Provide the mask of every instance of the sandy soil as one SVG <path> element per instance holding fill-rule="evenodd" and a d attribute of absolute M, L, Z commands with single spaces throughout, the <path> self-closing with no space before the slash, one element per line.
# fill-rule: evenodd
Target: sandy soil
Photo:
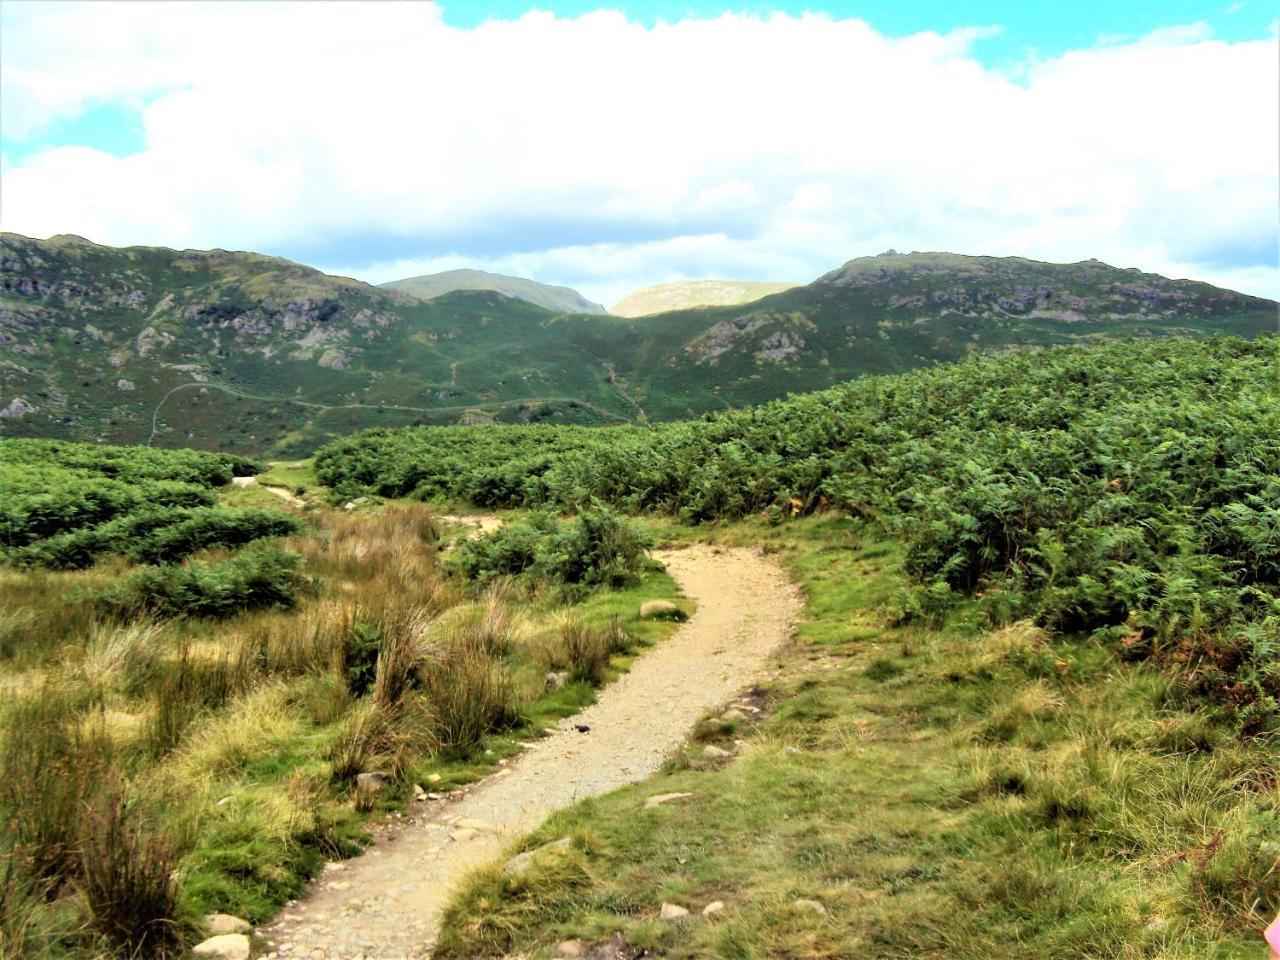
<path fill-rule="evenodd" d="M 697 612 L 675 634 L 637 659 L 629 672 L 601 692 L 599 701 L 528 747 L 494 775 L 450 797 L 413 804 L 421 812 L 416 820 L 386 831 L 363 856 L 342 864 L 330 864 L 305 897 L 264 929 L 276 957 L 384 960 L 429 957 L 439 916 L 457 879 L 470 868 L 504 858 L 515 840 L 560 808 L 650 776 L 705 712 L 724 703 L 765 675 L 769 655 L 787 640 L 801 605 L 800 595 L 777 564 L 756 551 L 699 546 L 658 554 L 687 596 L 697 599 Z M 575 725 L 589 725 L 589 733 L 577 732 Z"/>

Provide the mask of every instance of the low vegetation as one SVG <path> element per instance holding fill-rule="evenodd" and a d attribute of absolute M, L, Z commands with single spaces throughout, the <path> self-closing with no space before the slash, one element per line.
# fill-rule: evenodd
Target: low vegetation
<path fill-rule="evenodd" d="M 328 446 L 316 460 L 321 477 L 347 494 L 467 497 L 478 504 L 568 509 L 597 500 L 702 524 L 671 535 L 773 541 L 809 592 L 808 654 L 829 667 L 816 675 L 801 659 L 749 757 L 723 770 L 693 768 L 572 810 L 540 832 L 541 839 L 574 831 L 581 861 L 573 884 L 481 873 L 457 902 L 446 927 L 445 954 L 467 957 L 533 949 L 574 933 L 687 956 L 1247 956 L 1280 901 L 1280 807 L 1273 752 L 1280 725 L 1280 566 L 1280 391 L 1280 339 L 1118 344 L 985 359 L 842 387 L 687 423 L 601 432 L 502 428 L 371 432 Z M 726 917 L 677 929 L 655 918 L 657 903 L 733 901 Z M 643 794 L 691 791 L 700 799 L 661 817 L 635 812 Z"/>
<path fill-rule="evenodd" d="M 316 459 L 320 478 L 345 493 L 462 497 L 487 506 L 577 506 L 597 498 L 633 510 L 659 510 L 693 521 L 838 509 L 869 520 L 903 543 L 911 589 L 901 596 L 901 619 L 940 618 L 971 596 L 988 624 L 1030 618 L 1052 630 L 1087 634 L 1132 658 L 1155 657 L 1176 667 L 1189 689 L 1234 713 L 1242 726 L 1260 732 L 1276 724 L 1280 686 L 1274 639 L 1280 626 L 1280 394 L 1275 387 L 1280 337 L 1260 340 L 1123 344 L 975 361 L 889 378 L 871 378 L 757 408 L 652 428 L 599 431 L 513 428 L 426 429 L 365 433 L 325 448 Z"/>
<path fill-rule="evenodd" d="M 259 921 L 270 917 L 328 859 L 352 854 L 365 842 L 364 818 L 398 807 L 430 773 L 446 789 L 478 776 L 522 738 L 589 702 L 635 647 L 669 628 L 635 619 L 641 601 L 673 593 L 669 579 L 644 564 L 644 534 L 604 509 L 573 523 L 544 522 L 538 569 L 523 571 L 520 588 L 439 557 L 452 538 L 423 506 L 410 504 L 356 512 L 282 504 L 290 513 L 260 509 L 270 493 L 223 486 L 255 465 L 233 458 L 104 447 L 96 460 L 82 445 L 7 443 L 6 469 L 18 465 L 46 479 L 44 500 L 34 485 L 6 488 L 2 506 L 14 529 L 28 530 L 0 574 L 0 868 L 0 957 L 176 956 L 200 935 L 202 913 L 224 911 Z M 35 563 L 30 559 L 59 538 L 131 523 L 135 533 L 77 563 Z M 148 526 L 160 508 L 124 493 L 148 486 L 195 491 L 204 503 L 173 523 Z M 212 516 L 256 518 L 255 537 L 227 536 L 228 527 L 205 523 Z M 74 513 L 72 489 L 102 492 L 97 511 Z M 358 774 L 388 772 L 392 785 L 376 792 L 356 787 Z M 562 585 L 575 584 L 576 612 L 567 614 Z M 626 580 L 625 589 L 593 595 L 593 586 Z M 548 689 L 549 671 L 563 672 L 564 682 Z M 481 548 L 462 542 L 449 556 Z"/>

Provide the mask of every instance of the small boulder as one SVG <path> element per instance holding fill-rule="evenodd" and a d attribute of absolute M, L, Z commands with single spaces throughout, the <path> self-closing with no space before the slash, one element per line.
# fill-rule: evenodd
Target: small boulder
<path fill-rule="evenodd" d="M 652 796 L 646 799 L 644 806 L 647 808 L 653 808 L 660 805 L 692 797 L 694 793 L 685 792 L 681 793 L 671 793 Z"/>
<path fill-rule="evenodd" d="M 741 710 L 731 707 L 723 712 L 720 716 L 720 720 L 727 723 L 742 721 L 746 719 L 746 715 Z"/>
<path fill-rule="evenodd" d="M 193 948 L 192 952 L 194 956 L 216 960 L 247 960 L 250 956 L 250 942 L 249 937 L 243 934 L 225 934 L 212 937 L 202 942 Z"/>
<path fill-rule="evenodd" d="M 546 844 L 533 850 L 523 852 L 513 857 L 503 865 L 502 870 L 504 874 L 515 876 L 523 876 L 532 867 L 533 863 L 548 851 L 560 849 L 567 849 L 572 847 L 572 838 L 564 837 Z"/>
<path fill-rule="evenodd" d="M 662 600 L 652 600 L 642 604 L 639 611 L 640 619 L 683 619 L 684 615 L 682 610 L 673 602 Z"/>
<path fill-rule="evenodd" d="M 479 831 L 473 828 L 464 828 L 453 831 L 450 835 L 451 839 L 456 842 L 465 842 L 479 835 Z"/>
<path fill-rule="evenodd" d="M 356 778 L 357 789 L 373 793 L 377 792 L 392 784 L 395 780 L 390 773 L 382 771 L 359 773 Z"/>
<path fill-rule="evenodd" d="M 665 902 L 661 905 L 660 912 L 661 919 L 668 921 L 675 921 L 689 916 L 689 911 L 683 907 L 669 902 Z"/>
<path fill-rule="evenodd" d="M 435 784 L 441 782 L 442 776 L 438 773 L 432 773 L 427 775 L 425 779 L 429 783 Z"/>
<path fill-rule="evenodd" d="M 701 912 L 703 916 L 711 916 L 722 912 L 725 908 L 725 904 L 721 901 L 717 900 L 707 904 Z"/>
<path fill-rule="evenodd" d="M 809 899 L 796 899 L 792 904 L 798 909 L 825 916 L 828 912 L 823 904 L 815 900 Z"/>
<path fill-rule="evenodd" d="M 211 936 L 231 934 L 247 934 L 251 932 L 252 926 L 248 921 L 232 915 L 223 913 L 207 914 L 203 919 L 205 928 Z"/>
<path fill-rule="evenodd" d="M 545 686 L 548 691 L 555 691 L 561 689 L 566 685 L 568 678 L 567 672 L 561 671 L 552 671 L 547 673 L 545 682 Z"/>
<path fill-rule="evenodd" d="M 731 752 L 722 748 L 712 745 L 706 745 L 703 750 L 703 756 L 708 759 L 724 759 L 732 756 Z"/>
<path fill-rule="evenodd" d="M 563 941 L 556 946 L 556 955 L 560 957 L 573 958 L 586 956 L 587 951 L 585 945 L 582 941 L 575 939 Z"/>

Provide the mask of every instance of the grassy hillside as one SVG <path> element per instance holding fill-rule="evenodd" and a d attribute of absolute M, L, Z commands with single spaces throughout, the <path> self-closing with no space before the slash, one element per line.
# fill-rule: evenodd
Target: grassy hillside
<path fill-rule="evenodd" d="M 602 314 L 606 312 L 604 307 L 587 299 L 571 288 L 546 284 L 524 278 L 491 273 L 473 269 L 458 269 L 384 283 L 381 287 L 400 291 L 425 302 L 457 290 L 491 291 L 530 303 L 558 313 Z"/>
<path fill-rule="evenodd" d="M 492 291 L 457 291 L 423 302 L 399 292 L 326 275 L 284 260 L 244 253 L 103 247 L 69 236 L 40 242 L 9 234 L 0 239 L 0 431 L 5 435 L 157 444 L 291 457 L 364 427 L 487 422 L 593 424 L 674 419 L 772 399 L 789 391 L 815 389 L 868 373 L 892 373 L 966 356 L 1123 336 L 1255 335 L 1276 330 L 1276 304 L 1195 283 L 1177 282 L 1093 263 L 1066 265 L 944 255 L 885 256 L 854 262 L 816 282 L 740 307 L 702 308 L 634 319 L 554 313 Z"/>
<path fill-rule="evenodd" d="M 564 812 L 521 846 L 570 835 L 575 849 L 544 872 L 518 878 L 481 870 L 454 903 L 440 947 L 442 956 L 551 955 L 556 942 L 573 936 L 630 957 L 642 948 L 672 956 L 795 957 L 1256 956 L 1259 932 L 1280 906 L 1280 792 L 1274 774 L 1274 740 L 1280 728 L 1280 537 L 1280 396 L 1275 389 L 1280 338 L 1126 343 L 978 360 L 894 377 L 876 378 L 696 422 L 606 431 L 522 429 L 384 431 L 330 446 L 316 458 L 320 477 L 344 490 L 571 507 L 594 499 L 677 514 L 700 527 L 666 526 L 668 538 L 764 544 L 782 556 L 807 593 L 807 619 L 778 684 L 757 694 L 766 718 L 709 717 L 662 777 Z M 689 804 L 645 810 L 648 795 L 692 792 Z M 664 900 L 694 912 L 679 924 L 658 918 Z M 736 761 L 703 753 L 704 742 L 728 748 L 743 739 Z M 697 916 L 713 900 L 722 912 Z"/>
<path fill-rule="evenodd" d="M 632 292 L 612 306 L 609 312 L 617 316 L 635 317 L 699 307 L 718 306 L 740 306 L 795 287 L 800 284 L 785 282 L 718 280 L 691 280 L 659 284 Z"/>

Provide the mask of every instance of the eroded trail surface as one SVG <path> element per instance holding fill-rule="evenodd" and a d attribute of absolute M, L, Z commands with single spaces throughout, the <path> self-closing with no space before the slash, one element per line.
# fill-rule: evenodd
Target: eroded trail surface
<path fill-rule="evenodd" d="M 532 743 L 497 773 L 454 797 L 412 805 L 427 810 L 397 833 L 388 832 L 361 857 L 329 868 L 302 900 L 264 930 L 279 957 L 384 960 L 429 957 L 439 916 L 455 881 L 470 868 L 500 858 L 513 839 L 539 825 L 551 812 L 649 776 L 684 738 L 700 716 L 763 677 L 769 654 L 785 642 L 801 606 L 800 596 L 779 566 L 756 551 L 697 546 L 659 554 L 686 595 L 698 601 L 697 612 L 676 633 L 641 656 L 626 674 L 600 692 L 599 702 L 564 722 L 548 736 Z M 578 733 L 576 725 L 588 725 L 589 733 Z"/>

